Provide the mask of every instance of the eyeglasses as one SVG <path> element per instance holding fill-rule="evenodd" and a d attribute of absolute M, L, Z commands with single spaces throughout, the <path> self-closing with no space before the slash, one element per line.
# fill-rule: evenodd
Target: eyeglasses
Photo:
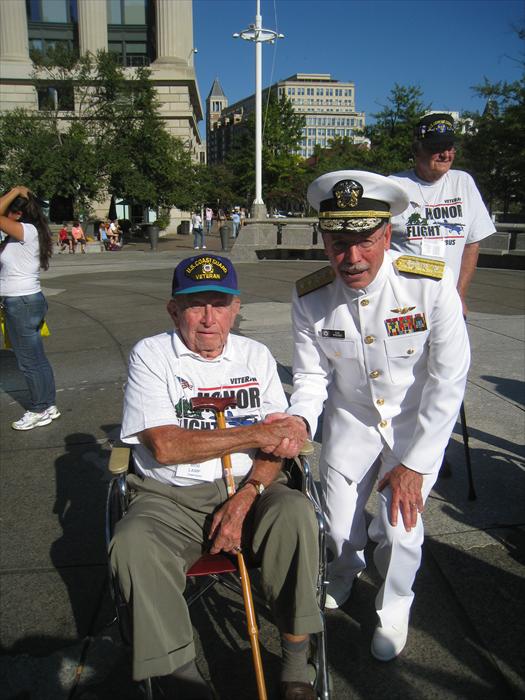
<path fill-rule="evenodd" d="M 362 250 L 370 250 L 375 245 L 384 237 L 385 231 L 383 231 L 380 235 L 374 238 L 367 238 L 360 240 L 353 240 L 348 237 L 332 239 L 331 244 L 333 250 L 337 253 L 345 252 L 349 248 L 354 246 Z"/>

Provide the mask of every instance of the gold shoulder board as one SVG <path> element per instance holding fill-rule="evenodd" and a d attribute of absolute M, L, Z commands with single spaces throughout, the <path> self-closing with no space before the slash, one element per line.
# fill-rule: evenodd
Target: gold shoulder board
<path fill-rule="evenodd" d="M 335 279 L 335 274 L 333 270 L 330 266 L 326 266 L 296 281 L 296 289 L 299 297 L 303 296 L 329 284 Z"/>
<path fill-rule="evenodd" d="M 404 255 L 397 258 L 394 262 L 395 267 L 401 272 L 404 272 L 439 279 L 443 278 L 445 267 L 445 263 L 442 261 L 414 256 Z"/>

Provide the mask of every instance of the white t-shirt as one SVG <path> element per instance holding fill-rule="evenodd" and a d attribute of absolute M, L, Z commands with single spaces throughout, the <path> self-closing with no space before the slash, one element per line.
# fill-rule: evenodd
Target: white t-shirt
<path fill-rule="evenodd" d="M 40 261 L 39 257 L 40 251 L 37 228 L 32 224 L 22 223 L 24 231 L 24 240 L 18 240 L 9 236 L 3 250 L 0 254 L 0 296 L 25 296 L 41 292 L 40 277 Z"/>
<path fill-rule="evenodd" d="M 443 259 L 452 270 L 456 284 L 459 277 L 463 252 L 465 244 L 477 242 L 490 235 L 496 230 L 473 179 L 468 173 L 458 170 L 450 170 L 434 184 L 420 179 L 412 169 L 390 176 L 407 191 L 410 201 L 408 208 L 402 214 L 392 218 L 392 232 L 391 249 L 413 255 Z"/>
<path fill-rule="evenodd" d="M 165 425 L 175 425 L 188 429 L 216 429 L 216 422 L 212 411 L 196 413 L 191 410 L 190 399 L 196 396 L 236 396 L 238 407 L 226 409 L 226 422 L 229 427 L 245 425 L 261 421 L 267 414 L 286 411 L 287 401 L 277 373 L 276 362 L 267 348 L 256 341 L 230 334 L 223 354 L 216 359 L 207 360 L 189 350 L 176 332 L 171 331 L 141 340 L 131 351 L 125 396 L 121 437 L 124 442 L 134 445 L 134 460 L 139 473 L 169 484 L 186 485 L 213 480 L 222 476 L 221 460 L 217 458 L 198 464 L 187 464 L 164 466 L 158 463 L 148 449 L 140 443 L 136 435 L 145 429 Z M 251 469 L 254 450 L 231 454 L 234 476 L 243 476 Z"/>

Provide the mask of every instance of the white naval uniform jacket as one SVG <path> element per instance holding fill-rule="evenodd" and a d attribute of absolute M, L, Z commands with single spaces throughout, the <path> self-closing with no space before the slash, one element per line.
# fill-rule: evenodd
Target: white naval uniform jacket
<path fill-rule="evenodd" d="M 400 254 L 388 251 L 376 277 L 367 288 L 353 291 L 338 279 L 300 298 L 294 290 L 292 314 L 294 330 L 294 389 L 289 412 L 306 418 L 314 435 L 319 417 L 326 401 L 323 424 L 323 457 L 329 465 L 353 481 L 360 481 L 374 462 L 386 442 L 400 463 L 422 474 L 432 473 L 439 468 L 439 461 L 449 439 L 463 398 L 470 359 L 469 343 L 461 305 L 450 270 L 446 269 L 442 280 L 399 272 L 393 263 Z M 385 320 L 424 313 L 427 330 L 390 335 Z"/>

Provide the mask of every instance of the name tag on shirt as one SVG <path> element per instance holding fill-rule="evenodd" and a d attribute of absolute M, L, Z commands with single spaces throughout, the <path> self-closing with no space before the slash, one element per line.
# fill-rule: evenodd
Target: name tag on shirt
<path fill-rule="evenodd" d="M 345 331 L 343 330 L 329 329 L 322 329 L 320 333 L 321 337 L 334 338 L 344 339 L 345 337 Z"/>
<path fill-rule="evenodd" d="M 178 465 L 176 473 L 177 477 L 184 477 L 209 482 L 214 481 L 215 477 L 215 467 L 213 462 L 211 463 L 202 463 L 182 465 Z"/>
<path fill-rule="evenodd" d="M 423 256 L 427 256 L 443 258 L 445 257 L 445 240 L 442 238 L 424 238 L 421 242 L 421 253 Z"/>

